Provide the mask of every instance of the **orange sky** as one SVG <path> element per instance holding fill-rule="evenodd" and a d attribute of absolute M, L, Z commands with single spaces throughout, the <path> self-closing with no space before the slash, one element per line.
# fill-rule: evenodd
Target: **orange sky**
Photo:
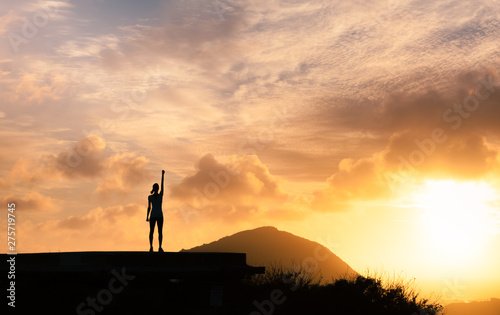
<path fill-rule="evenodd" d="M 17 252 L 33 252 L 97 250 L 148 250 L 147 197 L 153 183 L 160 181 L 162 168 L 166 170 L 164 249 L 174 251 L 206 243 L 241 230 L 270 225 L 324 244 L 359 272 L 368 270 L 415 277 L 426 292 L 433 292 L 447 301 L 500 297 L 500 246 L 499 173 L 500 63 L 498 57 L 499 9 L 482 0 L 474 2 L 382 1 L 372 4 L 362 2 L 258 0 L 240 1 L 93 1 L 0 2 L 0 120 L 0 198 L 6 210 L 8 202 L 16 202 Z M 0 231 L 7 230 L 5 216 L 0 218 Z M 1 242 L 0 252 L 7 252 L 7 242 Z"/>

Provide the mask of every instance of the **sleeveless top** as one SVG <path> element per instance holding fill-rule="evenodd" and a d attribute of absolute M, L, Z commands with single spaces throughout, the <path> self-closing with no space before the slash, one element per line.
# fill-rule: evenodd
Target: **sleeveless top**
<path fill-rule="evenodd" d="M 162 208 L 162 194 L 157 194 L 159 195 L 150 195 L 149 198 L 150 202 L 151 200 L 152 208 L 150 218 L 161 218 L 163 217 Z"/>

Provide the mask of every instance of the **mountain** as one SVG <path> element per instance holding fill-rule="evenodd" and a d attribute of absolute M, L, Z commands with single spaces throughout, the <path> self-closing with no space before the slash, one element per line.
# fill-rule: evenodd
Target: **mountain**
<path fill-rule="evenodd" d="M 284 231 L 280 231 L 274 227 L 267 226 L 240 232 L 220 239 L 220 240 L 182 251 L 195 252 L 241 252 L 247 254 L 247 264 L 254 266 L 264 266 L 269 267 L 275 264 L 288 268 L 294 265 L 303 265 L 308 270 L 321 271 L 324 280 L 330 281 L 333 278 L 345 277 L 347 274 L 352 275 L 359 275 L 351 267 L 328 249 L 320 244 Z"/>
<path fill-rule="evenodd" d="M 491 298 L 490 301 L 473 302 L 467 303 L 453 303 L 445 306 L 445 315 L 473 315 L 477 314 L 484 315 L 500 315 L 500 299 Z"/>

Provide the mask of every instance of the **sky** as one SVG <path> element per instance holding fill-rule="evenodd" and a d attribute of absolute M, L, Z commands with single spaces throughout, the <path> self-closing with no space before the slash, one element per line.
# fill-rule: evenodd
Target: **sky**
<path fill-rule="evenodd" d="M 161 169 L 165 169 L 164 250 L 173 251 L 197 246 L 243 230 L 270 225 L 323 244 L 361 273 L 366 271 L 413 277 L 424 291 L 449 302 L 500 297 L 500 154 L 500 64 L 498 41 L 500 34 L 500 7 L 491 1 L 437 1 L 215 0 L 139 1 L 124 0 L 0 1 L 0 199 L 6 212 L 8 203 L 16 203 L 16 252 L 147 250 L 149 225 L 146 221 L 147 198 L 153 184 L 161 182 Z M 7 215 L 0 217 L 1 230 L 7 231 Z M 7 242 L 1 242 L 0 252 L 8 252 Z"/>

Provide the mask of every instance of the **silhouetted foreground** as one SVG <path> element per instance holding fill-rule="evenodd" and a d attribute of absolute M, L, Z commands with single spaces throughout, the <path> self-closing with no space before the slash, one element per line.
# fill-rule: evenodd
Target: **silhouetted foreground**
<path fill-rule="evenodd" d="M 264 267 L 251 267 L 246 264 L 246 255 L 241 253 L 160 253 L 138 252 L 77 252 L 73 253 L 54 253 L 20 254 L 16 255 L 16 274 L 15 283 L 16 304 L 15 313 L 24 314 L 213 314 L 229 314 L 237 307 L 229 303 L 240 286 L 239 280 L 247 276 L 264 272 Z M 5 263 L 10 256 L 2 255 L 2 274 L 6 276 L 9 265 Z M 10 283 L 3 275 L 0 281 L 5 293 Z M 2 308 L 6 309 L 8 300 L 4 298 Z M 8 307 L 9 313 L 14 309 Z"/>
<path fill-rule="evenodd" d="M 373 277 L 357 276 L 329 281 L 325 284 L 320 284 L 321 278 L 319 273 L 310 273 L 302 268 L 286 270 L 276 266 L 268 267 L 265 275 L 256 275 L 247 284 L 248 291 L 240 302 L 244 305 L 248 305 L 247 297 L 253 296 L 253 310 L 259 313 L 245 313 L 255 315 L 259 314 L 290 315 L 301 314 L 358 315 L 437 315 L 442 309 L 442 305 L 420 297 L 412 282 L 395 281 L 384 284 L 382 280 Z"/>
<path fill-rule="evenodd" d="M 135 252 L 86 252 L 78 253 L 22 254 L 16 256 L 16 313 L 23 314 L 214 314 L 291 315 L 297 314 L 408 315 L 435 315 L 440 305 L 419 299 L 411 288 L 399 283 L 383 286 L 381 281 L 373 278 L 358 276 L 347 280 L 343 279 L 320 285 L 314 276 L 302 270 L 284 271 L 278 268 L 271 268 L 265 273 L 264 267 L 251 267 L 246 264 L 246 255 L 237 253 L 157 253 Z M 8 284 L 2 276 L 2 287 L 6 288 Z M 8 269 L 4 262 L 2 271 L 5 275 Z M 1 258 L 7 261 L 7 254 Z"/>

